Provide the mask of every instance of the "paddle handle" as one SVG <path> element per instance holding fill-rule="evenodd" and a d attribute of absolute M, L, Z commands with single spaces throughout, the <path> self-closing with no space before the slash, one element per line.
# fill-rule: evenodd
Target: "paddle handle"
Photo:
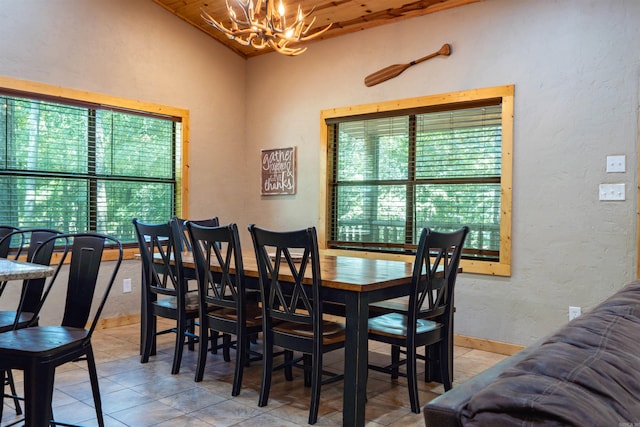
<path fill-rule="evenodd" d="M 441 55 L 445 56 L 449 56 L 451 52 L 451 49 L 449 44 L 444 44 L 438 51 L 420 58 L 412 61 L 408 64 L 411 65 L 415 65 L 422 62 L 437 56 Z"/>
<path fill-rule="evenodd" d="M 369 87 L 378 84 L 395 77 L 411 66 L 427 60 L 439 55 L 449 56 L 451 52 L 451 48 L 449 44 L 444 44 L 438 51 L 423 57 L 404 64 L 394 64 L 369 75 L 364 80 L 366 86 Z"/>

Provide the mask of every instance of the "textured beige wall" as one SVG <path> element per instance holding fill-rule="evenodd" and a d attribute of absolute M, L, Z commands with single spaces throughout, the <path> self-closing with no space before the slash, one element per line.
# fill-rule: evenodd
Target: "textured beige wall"
<path fill-rule="evenodd" d="M 515 84 L 513 227 L 512 278 L 461 275 L 456 291 L 456 333 L 525 345 L 566 322 L 569 304 L 588 309 L 635 277 L 636 236 L 639 57 L 636 48 L 640 43 L 640 2 L 633 0 L 486 0 L 478 3 L 309 45 L 307 53 L 294 58 L 269 53 L 245 61 L 147 0 L 62 0 L 46 2 L 35 0 L 0 0 L 0 75 L 184 108 L 191 110 L 191 218 L 217 214 L 223 222 L 238 222 L 246 252 L 251 249 L 245 225 L 252 222 L 275 228 L 303 227 L 318 222 L 320 110 L 324 109 L 508 84 Z M 298 146 L 298 193 L 294 196 L 260 197 L 259 149 Z M 367 89 L 362 82 L 365 76 L 390 64 L 407 62 L 438 49 L 444 42 L 452 44 L 453 55 L 416 65 L 391 81 Z M 121 272 L 135 281 L 133 294 L 116 294 L 106 317 L 138 311 L 139 267 L 133 260 Z M 626 183 L 626 202 L 598 202 L 598 183 Z M 611 154 L 626 154 L 627 173 L 605 174 L 605 158 Z"/>
<path fill-rule="evenodd" d="M 246 61 L 199 31 L 173 16 L 149 0 L 61 0 L 51 1 L 29 0 L 22 1 L 0 0 L 0 75 L 78 90 L 188 109 L 190 113 L 190 190 L 193 202 L 189 207 L 192 216 L 207 215 L 213 212 L 228 218 L 235 212 L 242 209 L 242 197 L 237 194 L 244 176 L 237 173 L 239 164 L 243 163 L 245 78 Z M 130 261 L 123 264 L 103 317 L 110 318 L 140 313 L 140 261 Z M 133 293 L 122 294 L 123 278 L 132 278 Z M 52 295 L 58 305 L 63 303 L 61 295 Z M 2 304 L 9 304 L 9 298 L 2 298 Z"/>
<path fill-rule="evenodd" d="M 306 53 L 296 58 L 268 55 L 251 59 L 248 66 L 246 143 L 248 152 L 245 222 L 255 221 L 277 229 L 316 223 L 318 215 L 319 167 L 316 157 L 319 147 L 319 112 L 323 109 L 509 84 L 515 84 L 512 278 L 461 275 L 456 290 L 456 334 L 527 345 L 567 321 L 570 304 L 588 309 L 635 277 L 638 92 L 640 29 L 640 2 L 633 0 L 594 1 L 590 0 L 490 0 L 310 45 Z M 298 147 L 300 189 L 295 197 L 261 198 L 258 191 L 259 149 L 291 145 Z M 408 62 L 438 49 L 444 42 L 452 45 L 452 55 L 415 65 L 396 78 L 368 89 L 362 82 L 365 76 L 390 64 Z M 599 183 L 626 183 L 626 202 L 598 202 Z M 605 174 L 605 158 L 611 154 L 626 154 L 627 173 Z"/>

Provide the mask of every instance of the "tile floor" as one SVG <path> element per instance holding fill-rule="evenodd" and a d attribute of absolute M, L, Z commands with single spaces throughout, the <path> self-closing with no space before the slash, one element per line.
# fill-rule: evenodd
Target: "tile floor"
<path fill-rule="evenodd" d="M 225 363 L 220 355 L 209 355 L 204 380 L 199 383 L 193 382 L 197 353 L 185 350 L 180 374 L 171 376 L 172 344 L 173 334 L 165 335 L 158 338 L 158 353 L 146 364 L 141 364 L 138 356 L 139 324 L 96 331 L 93 341 L 97 361 L 106 427 L 130 426 L 134 427 L 157 426 L 161 427 L 256 426 L 290 426 L 307 425 L 310 394 L 308 388 L 302 387 L 301 373 L 294 370 L 294 382 L 285 382 L 282 372 L 275 372 L 268 406 L 261 408 L 257 406 L 260 382 L 260 362 L 254 362 L 245 371 L 242 391 L 238 397 L 231 397 L 231 384 L 233 376 L 233 362 Z M 384 374 L 370 371 L 366 412 L 367 426 L 398 426 L 407 427 L 424 425 L 422 414 L 414 414 L 410 411 L 405 378 L 394 381 Z M 57 370 L 54 397 L 54 413 L 56 420 L 87 426 L 97 425 L 85 361 L 63 365 Z M 463 382 L 506 357 L 506 356 L 456 346 L 454 356 L 454 386 Z M 322 387 L 318 426 L 342 425 L 342 382 L 337 382 Z M 422 405 L 443 392 L 442 384 L 420 382 L 420 401 Z M 342 371 L 341 350 L 326 355 L 326 368 Z M 17 419 L 11 402 L 5 400 L 2 422 L 3 426 Z M 387 357 L 386 347 L 373 342 L 369 359 L 373 361 Z M 22 377 L 20 372 L 15 372 L 17 387 L 22 390 Z"/>

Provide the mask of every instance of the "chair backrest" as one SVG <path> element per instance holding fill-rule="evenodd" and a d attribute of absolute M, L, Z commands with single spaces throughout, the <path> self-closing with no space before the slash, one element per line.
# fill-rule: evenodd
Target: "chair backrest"
<path fill-rule="evenodd" d="M 322 336 L 322 290 L 319 258 L 316 229 L 312 227 L 300 230 L 280 232 L 261 229 L 252 224 L 248 227 L 253 241 L 258 267 L 263 309 L 266 323 L 275 320 L 289 321 L 313 325 L 314 337 Z M 305 277 L 308 268 L 311 272 L 309 277 Z"/>
<path fill-rule="evenodd" d="M 0 225 L 0 258 L 7 258 L 9 253 L 10 249 L 11 238 L 4 238 L 15 231 L 19 230 L 17 227 Z"/>
<path fill-rule="evenodd" d="M 181 252 L 183 241 L 182 225 L 175 218 L 166 223 L 154 224 L 143 223 L 134 218 L 133 220 L 141 256 L 143 276 L 143 284 L 147 293 L 174 296 L 178 298 L 177 304 L 181 307 L 185 306 L 185 295 L 187 291 L 187 284 L 184 277 Z"/>
<path fill-rule="evenodd" d="M 24 250 L 24 245 L 28 242 L 26 250 L 26 261 L 29 262 L 42 265 L 50 265 L 54 249 L 55 241 L 49 239 L 54 236 L 62 234 L 60 231 L 49 229 L 24 229 L 13 231 L 5 236 L 0 245 L 4 242 L 9 243 L 13 241 L 19 243 L 18 245 L 10 245 L 16 249 L 14 257 L 17 260 Z M 23 282 L 21 297 L 21 305 L 24 312 L 34 313 L 41 302 L 47 278 L 34 278 L 25 280 Z M 6 287 L 6 282 L 0 282 L 0 295 L 2 295 Z M 48 242 L 41 248 L 44 241 Z"/>
<path fill-rule="evenodd" d="M 190 221 L 187 224 L 188 235 L 193 245 L 193 251 L 201 303 L 199 307 L 215 306 L 236 309 L 238 317 L 238 323 L 243 325 L 245 317 L 245 290 L 244 273 L 240 241 L 236 224 L 213 227 L 202 226 Z M 211 271 L 210 265 L 217 265 L 220 271 Z"/>
<path fill-rule="evenodd" d="M 73 233 L 71 234 L 57 234 L 42 242 L 34 254 L 34 259 L 40 256 L 40 252 L 46 252 L 53 246 L 62 251 L 60 265 L 64 263 L 69 253 L 71 254 L 64 309 L 61 324 L 62 326 L 79 328 L 84 329 L 89 322 L 89 316 L 93 309 L 94 315 L 89 328 L 88 339 L 96 327 L 119 269 L 123 255 L 122 245 L 116 238 L 97 233 Z M 104 277 L 108 277 L 104 293 L 101 298 L 95 298 L 97 286 L 99 282 L 99 274 L 103 261 L 104 249 L 106 245 L 117 251 L 117 255 L 109 257 L 111 267 Z M 42 297 L 41 304 L 35 312 L 34 319 L 39 314 L 59 276 L 59 267 L 52 277 Z"/>
<path fill-rule="evenodd" d="M 26 261 L 37 264 L 44 265 L 50 265 L 56 242 L 52 237 L 63 234 L 59 231 L 50 229 L 28 229 L 17 231 L 11 234 L 19 235 L 22 242 L 28 241 Z M 23 282 L 22 297 L 22 307 L 24 312 L 34 312 L 41 303 L 47 278 L 39 278 L 37 279 L 28 279 Z M 18 256 L 25 248 L 21 247 L 18 252 Z M 61 262 L 57 263 L 58 269 L 62 265 Z"/>
<path fill-rule="evenodd" d="M 470 229 L 466 225 L 456 231 L 447 233 L 433 231 L 428 228 L 422 230 L 414 264 L 410 294 L 408 324 L 416 326 L 415 318 L 429 318 L 437 321 L 441 316 L 451 316 L 453 305 L 455 283 L 459 267 L 459 263 L 465 239 Z"/>
<path fill-rule="evenodd" d="M 189 237 L 186 224 L 188 221 L 196 224 L 208 227 L 215 227 L 219 226 L 219 221 L 218 217 L 214 217 L 205 219 L 197 220 L 192 220 L 176 217 L 174 215 L 174 220 L 178 222 L 182 229 L 183 241 L 183 250 L 190 252 L 192 251 L 192 244 Z"/>

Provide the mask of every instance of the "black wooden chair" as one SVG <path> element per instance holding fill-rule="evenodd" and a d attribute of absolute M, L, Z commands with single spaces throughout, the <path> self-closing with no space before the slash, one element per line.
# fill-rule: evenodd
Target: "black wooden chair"
<path fill-rule="evenodd" d="M 200 348 L 195 379 L 196 383 L 202 381 L 206 363 L 210 330 L 214 343 L 219 333 L 223 334 L 223 354 L 225 362 L 230 360 L 231 335 L 235 335 L 236 359 L 232 395 L 237 396 L 240 392 L 245 364 L 252 360 L 261 359 L 261 354 L 251 359 L 250 338 L 262 331 L 262 312 L 254 298 L 250 303 L 247 298 L 240 240 L 236 224 L 214 227 L 208 227 L 189 221 L 187 227 L 194 254 L 198 281 L 200 301 Z M 212 271 L 210 267 L 213 264 L 217 265 L 220 271 Z"/>
<path fill-rule="evenodd" d="M 142 264 L 142 301 L 141 328 L 142 350 L 141 363 L 147 363 L 151 355 L 156 355 L 156 335 L 176 333 L 173 361 L 171 374 L 179 374 L 184 344 L 188 344 L 190 350 L 194 349 L 194 343 L 198 340 L 195 331 L 196 320 L 199 315 L 199 303 L 197 289 L 189 290 L 183 267 L 181 250 L 183 243 L 182 225 L 175 218 L 166 223 L 156 224 L 145 224 L 134 218 L 133 221 L 139 246 Z M 175 320 L 177 326 L 157 331 L 157 317 Z"/>
<path fill-rule="evenodd" d="M 308 424 L 317 422 L 321 385 L 342 379 L 343 375 L 336 375 L 323 371 L 323 354 L 344 347 L 345 337 L 345 329 L 343 324 L 323 319 L 323 296 L 316 231 L 313 227 L 296 231 L 278 232 L 262 229 L 250 224 L 249 229 L 253 241 L 259 274 L 259 280 L 262 298 L 263 324 L 263 367 L 259 406 L 267 406 L 273 370 L 284 368 L 286 380 L 293 380 L 291 366 L 300 366 L 305 369 L 304 380 L 306 386 L 311 386 L 311 399 Z M 285 349 L 285 363 L 275 368 L 273 367 L 273 346 Z M 303 353 L 303 359 L 293 359 L 293 351 Z M 329 375 L 329 378 L 323 381 L 323 375 Z M 308 268 L 311 274 L 306 274 Z"/>
<path fill-rule="evenodd" d="M 192 245 L 187 229 L 187 222 L 190 222 L 199 225 L 207 227 L 215 227 L 219 226 L 219 218 L 215 217 L 207 218 L 199 220 L 195 220 L 182 218 L 175 216 L 174 219 L 179 223 L 182 228 L 183 236 L 183 252 L 192 252 Z"/>
<path fill-rule="evenodd" d="M 24 246 L 27 245 L 25 261 L 42 265 L 50 265 L 55 241 L 49 238 L 63 233 L 56 230 L 46 229 L 16 229 L 5 235 L 0 241 L 0 248 L 6 244 L 7 250 L 14 249 L 13 257 L 17 259 L 24 250 Z M 19 302 L 16 303 L 16 310 L 0 310 L 0 333 L 37 324 L 38 319 L 33 317 L 41 303 L 46 282 L 46 278 L 33 278 L 35 279 L 24 280 L 21 289 Z M 17 416 L 23 414 L 19 403 L 23 398 L 17 395 L 11 370 L 0 372 L 0 382 L 10 388 L 10 394 L 3 394 L 0 398 L 9 397 L 13 399 Z M 0 296 L 4 293 L 7 285 L 6 281 L 0 283 Z M 44 240 L 48 241 L 46 247 L 40 248 Z M 0 405 L 0 419 L 3 413 L 3 405 Z M 59 270 L 62 264 L 58 262 L 57 269 Z M 22 307 L 18 316 L 18 306 Z"/>
<path fill-rule="evenodd" d="M 436 363 L 445 391 L 451 389 L 453 376 L 453 317 L 454 291 L 461 253 L 469 228 L 465 226 L 455 232 L 447 233 L 436 232 L 426 228 L 422 230 L 414 264 L 407 311 L 391 312 L 369 319 L 369 339 L 391 344 L 391 364 L 384 367 L 369 365 L 370 369 L 388 373 L 395 379 L 400 375 L 407 377 L 411 408 L 414 413 L 420 413 L 417 384 L 417 359 L 426 360 L 425 369 L 429 369 L 429 365 Z M 417 354 L 417 348 L 425 346 L 425 355 Z M 406 373 L 401 373 L 399 367 L 406 364 Z M 437 360 L 428 360 L 427 355 L 435 356 Z M 431 351 L 430 346 L 437 346 L 437 351 Z M 401 353 L 405 354 L 405 359 L 401 359 Z"/>
<path fill-rule="evenodd" d="M 41 301 L 32 318 L 32 323 L 27 327 L 0 333 L 0 371 L 19 369 L 24 371 L 25 413 L 25 425 L 36 427 L 54 425 L 69 425 L 53 420 L 51 405 L 56 367 L 72 361 L 86 360 L 99 427 L 104 425 L 96 366 L 91 343 L 91 337 L 96 327 L 122 260 L 122 247 L 119 241 L 106 235 L 90 233 L 56 235 L 42 242 L 32 258 L 37 260 L 42 251 L 48 251 L 52 244 L 61 249 L 61 265 L 71 253 L 66 290 L 58 268 L 43 293 Z M 60 325 L 41 325 L 36 322 L 42 309 L 53 305 L 46 303 L 47 297 L 55 285 L 55 291 L 66 292 L 65 304 L 62 310 L 62 319 Z M 117 250 L 117 256 L 109 262 L 110 268 L 104 267 L 103 256 L 105 245 L 109 245 Z M 104 283 L 102 295 L 97 289 L 98 282 Z M 22 313 L 25 304 L 21 304 L 17 314 Z M 90 322 L 90 313 L 94 313 Z M 61 310 L 56 307 L 52 310 Z"/>

